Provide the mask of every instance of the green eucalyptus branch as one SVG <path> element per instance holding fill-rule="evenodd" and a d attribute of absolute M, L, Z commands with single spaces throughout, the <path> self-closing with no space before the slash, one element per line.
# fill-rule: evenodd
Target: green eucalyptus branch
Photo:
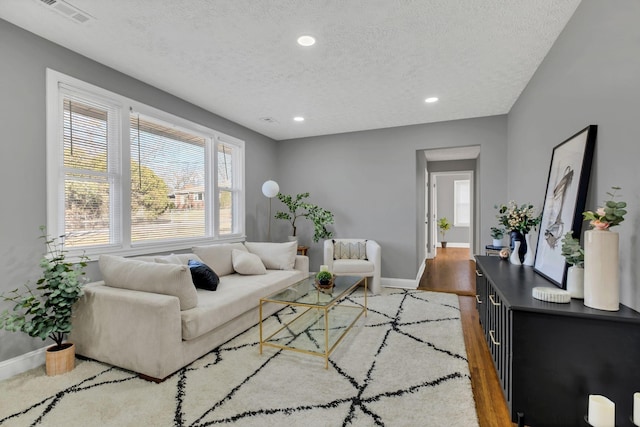
<path fill-rule="evenodd" d="M 21 293 L 18 288 L 0 296 L 4 301 L 16 303 L 12 309 L 3 311 L 0 315 L 0 328 L 13 332 L 23 332 L 32 337 L 37 337 L 43 340 L 52 339 L 58 347 L 62 345 L 64 335 L 70 333 L 72 325 L 71 321 L 73 304 L 83 295 L 82 286 L 84 282 L 84 270 L 87 258 L 83 255 L 79 263 L 75 264 L 65 261 L 64 237 L 56 238 L 49 238 L 44 227 L 40 227 L 46 250 L 46 254 L 40 261 L 39 265 L 42 270 L 42 276 L 36 283 L 36 290 L 32 289 L 27 283 L 23 286 L 27 289 Z"/>

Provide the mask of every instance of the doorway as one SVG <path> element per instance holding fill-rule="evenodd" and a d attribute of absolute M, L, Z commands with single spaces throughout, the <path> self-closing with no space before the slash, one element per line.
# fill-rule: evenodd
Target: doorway
<path fill-rule="evenodd" d="M 425 233 L 430 237 L 427 241 L 429 246 L 428 250 L 431 254 L 432 258 L 437 256 L 438 250 L 444 246 L 446 241 L 447 247 L 462 248 L 468 248 L 468 258 L 473 260 L 474 252 L 474 229 L 473 225 L 474 187 L 474 170 L 444 172 L 433 172 L 429 173 L 428 198 L 431 206 L 428 224 L 429 230 Z M 446 219 L 450 226 L 450 230 L 444 231 L 439 229 L 439 223 L 440 219 Z"/>

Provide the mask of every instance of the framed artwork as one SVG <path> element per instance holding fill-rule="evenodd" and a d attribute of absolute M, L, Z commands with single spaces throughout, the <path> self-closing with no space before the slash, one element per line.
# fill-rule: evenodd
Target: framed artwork
<path fill-rule="evenodd" d="M 583 220 L 582 213 L 585 208 L 586 197 L 597 132 L 597 125 L 590 125 L 553 148 L 538 238 L 536 255 L 534 263 L 534 270 L 561 288 L 565 288 L 567 265 L 561 253 L 562 239 L 567 232 L 572 231 L 575 238 L 580 237 Z"/>

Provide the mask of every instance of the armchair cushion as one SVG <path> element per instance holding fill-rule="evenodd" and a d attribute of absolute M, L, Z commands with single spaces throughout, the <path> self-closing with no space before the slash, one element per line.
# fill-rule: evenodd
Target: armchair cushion
<path fill-rule="evenodd" d="M 367 260 L 366 247 L 366 240 L 362 241 L 339 241 L 333 240 L 334 248 L 334 255 L 333 257 L 335 260 L 342 259 Z"/>

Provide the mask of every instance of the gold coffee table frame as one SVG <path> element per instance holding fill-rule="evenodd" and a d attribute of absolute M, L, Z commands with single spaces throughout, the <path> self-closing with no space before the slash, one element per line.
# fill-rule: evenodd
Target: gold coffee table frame
<path fill-rule="evenodd" d="M 367 317 L 367 277 L 337 276 L 334 281 L 334 287 L 330 290 L 324 290 L 316 287 L 314 274 L 307 278 L 285 289 L 260 299 L 259 313 L 260 319 L 259 325 L 260 335 L 260 355 L 263 351 L 263 346 L 267 346 L 321 357 L 325 358 L 325 369 L 328 369 L 328 361 L 331 354 L 344 337 L 363 314 Z M 303 311 L 266 338 L 263 338 L 263 307 L 264 303 L 273 303 L 288 306 L 303 307 Z M 364 282 L 364 306 L 356 306 L 338 302 L 350 294 Z M 298 337 L 303 334 L 311 334 L 314 339 L 305 342 Z M 319 351 L 317 346 L 324 347 L 324 351 Z M 322 346 L 319 341 L 324 341 Z"/>

